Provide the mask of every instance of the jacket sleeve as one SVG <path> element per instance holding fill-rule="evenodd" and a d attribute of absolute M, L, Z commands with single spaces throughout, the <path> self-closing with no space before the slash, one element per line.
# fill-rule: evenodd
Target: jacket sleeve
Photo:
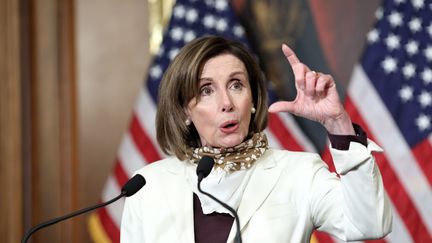
<path fill-rule="evenodd" d="M 351 142 L 348 150 L 338 150 L 331 148 L 330 149 L 337 172 L 340 176 L 339 178 L 329 172 L 325 165 L 321 162 L 315 163 L 312 170 L 313 176 L 311 187 L 312 192 L 310 202 L 311 217 L 315 226 L 318 230 L 325 231 L 343 240 L 360 240 L 381 238 L 391 232 L 392 218 L 391 205 L 386 195 L 380 173 L 371 152 L 382 152 L 381 148 L 369 139 L 366 147 L 360 143 Z"/>

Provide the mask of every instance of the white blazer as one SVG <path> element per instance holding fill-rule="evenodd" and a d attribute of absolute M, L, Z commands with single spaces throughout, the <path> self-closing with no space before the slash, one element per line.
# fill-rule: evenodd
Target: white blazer
<path fill-rule="evenodd" d="M 369 141 L 368 147 L 352 142 L 348 151 L 330 149 L 340 178 L 329 172 L 327 167 L 317 154 L 269 149 L 256 163 L 256 167 L 245 189 L 238 210 L 243 243 L 266 242 L 309 242 L 313 229 L 325 231 L 343 240 L 357 240 L 383 237 L 391 231 L 392 214 L 389 202 L 384 190 L 380 174 L 370 151 L 382 150 L 374 143 Z M 186 180 L 184 163 L 173 156 L 146 166 L 136 172 L 146 177 L 147 185 L 133 196 L 126 199 L 121 226 L 121 242 L 126 243 L 138 242 L 143 243 L 171 242 L 194 243 L 193 194 Z M 236 228 L 234 222 L 227 242 L 233 242 Z"/>

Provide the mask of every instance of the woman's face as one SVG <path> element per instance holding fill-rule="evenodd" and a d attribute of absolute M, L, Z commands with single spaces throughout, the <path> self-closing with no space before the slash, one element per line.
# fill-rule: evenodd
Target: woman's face
<path fill-rule="evenodd" d="M 193 98 L 188 104 L 187 113 L 199 133 L 201 144 L 213 147 L 232 147 L 242 142 L 248 134 L 249 124 L 251 119 L 252 97 L 247 70 L 241 60 L 231 54 L 221 54 L 210 59 L 206 62 L 201 73 L 199 83 L 199 99 Z"/>

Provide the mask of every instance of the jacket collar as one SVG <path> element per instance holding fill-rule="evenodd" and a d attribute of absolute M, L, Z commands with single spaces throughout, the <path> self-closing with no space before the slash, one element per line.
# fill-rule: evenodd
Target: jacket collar
<path fill-rule="evenodd" d="M 251 218 L 262 204 L 265 200 L 274 187 L 276 183 L 280 176 L 281 170 L 276 167 L 277 163 L 273 155 L 273 151 L 269 149 L 263 156 L 255 169 L 245 190 L 237 213 L 240 221 L 240 226 L 241 232 L 248 223 Z M 234 223 L 227 242 L 233 242 L 236 232 L 236 226 L 234 221 Z"/>
<path fill-rule="evenodd" d="M 281 170 L 277 168 L 276 160 L 271 149 L 268 149 L 259 160 L 247 186 L 246 187 L 237 212 L 240 220 L 240 226 L 241 230 L 246 226 L 251 218 L 267 197 L 274 187 L 280 175 Z M 174 163 L 167 167 L 167 171 L 175 176 L 175 181 L 170 180 L 168 183 L 180 183 L 181 186 L 166 185 L 167 193 L 170 193 L 169 198 L 173 198 L 176 200 L 167 200 L 170 209 L 174 220 L 173 224 L 177 229 L 179 237 L 179 242 L 194 242 L 193 200 L 193 196 L 192 192 L 187 184 L 185 177 L 185 169 L 183 163 L 187 163 L 173 158 Z M 234 222 L 227 242 L 233 242 L 236 232 L 236 223 Z"/>

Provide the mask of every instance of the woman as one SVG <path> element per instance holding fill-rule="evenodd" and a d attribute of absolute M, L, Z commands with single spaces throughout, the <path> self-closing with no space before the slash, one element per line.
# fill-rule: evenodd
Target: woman
<path fill-rule="evenodd" d="M 211 173 L 202 183 L 202 188 L 228 204 L 238 212 L 243 242 L 309 242 L 313 229 L 325 231 L 343 240 L 357 240 L 383 237 L 390 232 L 392 216 L 389 202 L 385 195 L 380 174 L 371 153 L 381 149 L 368 139 L 360 127 L 354 126 L 339 99 L 334 82 L 331 76 L 312 71 L 300 61 L 288 46 L 283 45 L 282 50 L 294 71 L 297 93 L 296 99 L 291 102 L 277 102 L 267 108 L 266 91 L 262 74 L 254 59 L 241 44 L 219 37 L 204 37 L 195 40 L 184 47 L 173 61 L 167 70 L 161 84 L 156 122 L 158 142 L 163 151 L 172 156 L 147 166 L 137 172 L 146 178 L 148 184 L 135 195 L 126 199 L 121 226 L 121 242 L 232 242 L 235 234 L 233 219 L 230 212 L 197 191 L 196 163 L 204 155 L 212 156 L 217 161 Z M 289 112 L 319 122 L 327 129 L 332 146 L 331 151 L 340 178 L 330 172 L 318 155 L 309 153 L 284 151 L 268 148 L 264 131 L 267 121 L 267 111 L 272 112 Z"/>

